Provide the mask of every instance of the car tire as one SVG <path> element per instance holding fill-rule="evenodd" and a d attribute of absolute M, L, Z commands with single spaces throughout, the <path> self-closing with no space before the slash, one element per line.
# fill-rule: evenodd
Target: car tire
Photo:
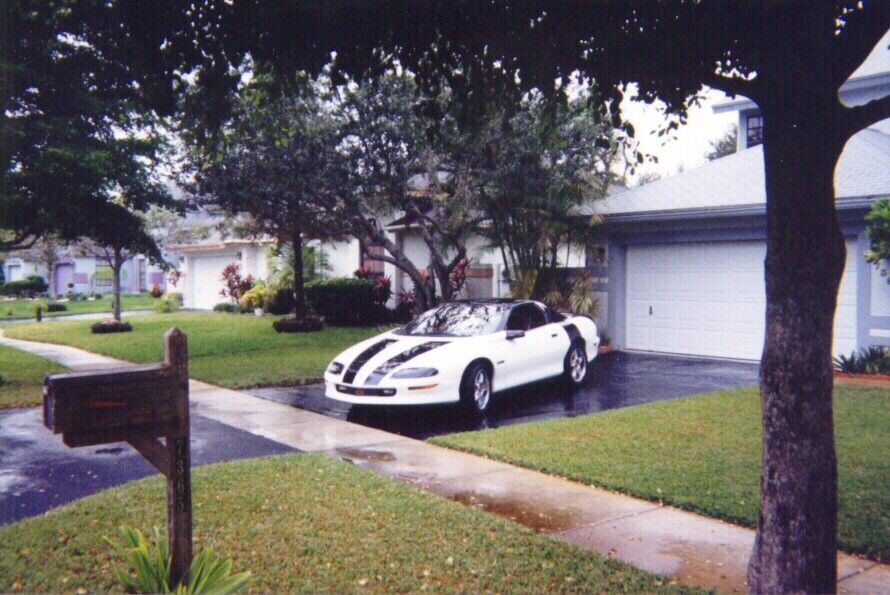
<path fill-rule="evenodd" d="M 463 406 L 472 413 L 483 414 L 487 412 L 490 406 L 492 398 L 492 376 L 488 366 L 481 362 L 475 362 L 468 367 L 463 376 L 460 389 L 460 399 Z"/>
<path fill-rule="evenodd" d="M 588 369 L 588 361 L 586 351 L 582 343 L 574 343 L 571 347 L 564 360 L 564 377 L 567 382 L 573 386 L 578 386 L 582 385 L 586 377 Z"/>

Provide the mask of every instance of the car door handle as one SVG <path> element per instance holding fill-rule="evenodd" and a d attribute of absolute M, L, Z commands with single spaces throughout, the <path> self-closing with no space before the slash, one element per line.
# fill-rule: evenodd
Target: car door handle
<path fill-rule="evenodd" d="M 550 337 L 554 338 L 556 338 L 560 335 L 558 333 L 554 333 L 550 335 L 552 336 Z"/>

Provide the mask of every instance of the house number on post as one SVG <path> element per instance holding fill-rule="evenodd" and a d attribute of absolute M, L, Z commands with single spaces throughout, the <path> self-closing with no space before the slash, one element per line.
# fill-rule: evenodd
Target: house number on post
<path fill-rule="evenodd" d="M 165 355 L 163 364 L 132 366 L 93 372 L 82 372 L 48 375 L 44 381 L 43 394 L 44 425 L 56 434 L 62 433 L 63 442 L 70 447 L 87 446 L 126 441 L 167 478 L 167 525 L 171 556 L 170 583 L 176 585 L 190 566 L 192 557 L 192 514 L 191 497 L 187 335 L 173 327 L 164 336 Z"/>

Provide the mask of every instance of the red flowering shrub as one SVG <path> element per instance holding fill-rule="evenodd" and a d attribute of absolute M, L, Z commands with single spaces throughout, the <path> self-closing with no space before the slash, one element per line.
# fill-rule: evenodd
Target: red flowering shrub
<path fill-rule="evenodd" d="M 231 263 L 223 269 L 220 277 L 225 286 L 220 292 L 221 296 L 229 298 L 236 305 L 242 296 L 254 286 L 254 279 L 252 275 L 248 275 L 245 277 L 241 277 L 239 264 Z"/>

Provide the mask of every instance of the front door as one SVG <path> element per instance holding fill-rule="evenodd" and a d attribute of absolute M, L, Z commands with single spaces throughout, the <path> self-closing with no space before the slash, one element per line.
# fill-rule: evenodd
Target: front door
<path fill-rule="evenodd" d="M 74 277 L 74 265 L 70 263 L 56 265 L 55 273 L 54 292 L 57 294 L 64 294 L 69 291 L 73 291 Z"/>

